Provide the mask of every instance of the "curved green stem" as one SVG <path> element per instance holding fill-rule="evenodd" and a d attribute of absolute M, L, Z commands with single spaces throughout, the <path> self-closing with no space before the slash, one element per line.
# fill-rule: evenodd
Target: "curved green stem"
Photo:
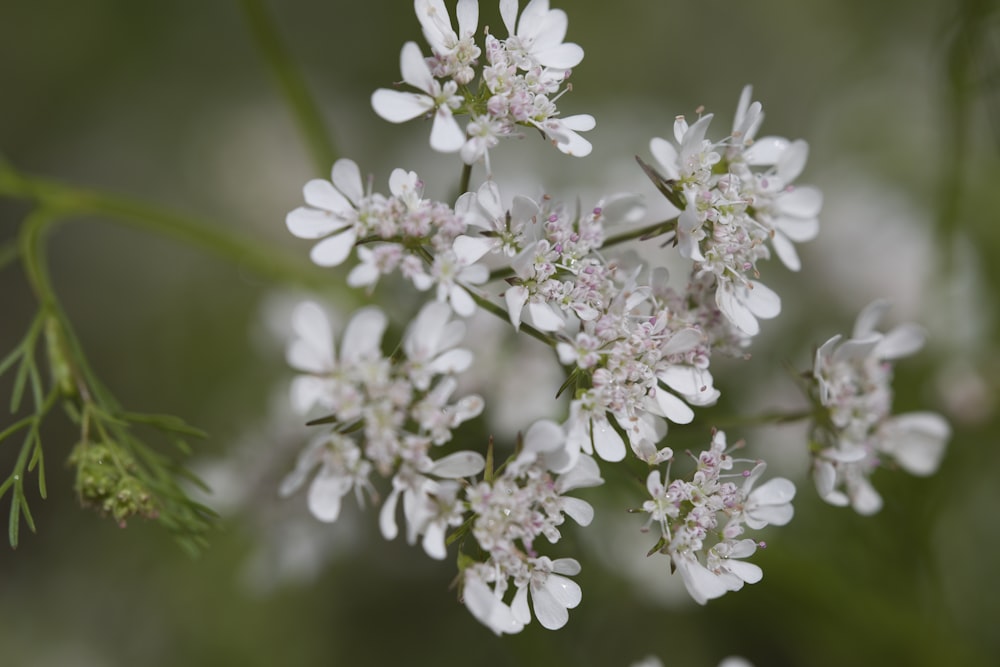
<path fill-rule="evenodd" d="M 224 260 L 246 268 L 266 278 L 314 289 L 322 289 L 329 286 L 328 275 L 310 263 L 259 243 L 247 240 L 241 235 L 229 232 L 219 224 L 162 210 L 141 201 L 106 193 L 78 188 L 47 179 L 25 176 L 4 165 L 0 165 L 0 195 L 32 200 L 47 208 L 49 219 L 46 223 L 38 223 L 44 227 L 59 219 L 75 216 L 96 215 L 133 228 L 165 236 L 198 248 Z"/>
<path fill-rule="evenodd" d="M 709 420 L 714 427 L 722 429 L 736 427 L 740 427 L 783 424 L 815 418 L 814 411 L 810 409 L 791 412 L 767 412 L 754 415 L 737 415 L 727 418 L 713 418 Z"/>
<path fill-rule="evenodd" d="M 337 156 L 337 150 L 316 103 L 310 94 L 304 77 L 287 50 L 262 0 L 240 0 L 241 7 L 257 46 L 272 72 L 291 110 L 298 128 L 311 155 L 313 163 L 319 175 L 328 174 Z"/>

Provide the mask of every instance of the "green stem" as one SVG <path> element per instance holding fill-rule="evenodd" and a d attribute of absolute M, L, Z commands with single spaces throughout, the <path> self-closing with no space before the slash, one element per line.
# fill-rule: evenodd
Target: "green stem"
<path fill-rule="evenodd" d="M 155 233 L 201 249 L 224 260 L 246 268 L 263 277 L 312 289 L 328 288 L 330 282 L 327 274 L 303 260 L 278 251 L 273 247 L 246 240 L 243 236 L 229 232 L 217 224 L 162 210 L 141 201 L 106 193 L 78 188 L 47 179 L 25 176 L 4 165 L 0 165 L 0 195 L 31 200 L 47 207 L 49 220 L 43 226 L 50 224 L 58 217 L 97 215 L 130 227 Z"/>
<path fill-rule="evenodd" d="M 274 25 L 263 0 L 240 0 L 240 4 L 256 44 L 264 59 L 270 67 L 291 110 L 299 130 L 307 146 L 318 174 L 328 174 L 337 156 L 337 150 L 316 103 L 310 94 L 303 75 L 294 62 Z"/>
<path fill-rule="evenodd" d="M 677 218 L 667 220 L 654 223 L 607 238 L 602 245 L 602 248 L 612 247 L 633 240 L 667 233 L 676 230 L 677 222 Z"/>
<path fill-rule="evenodd" d="M 463 194 L 469 191 L 472 171 L 472 165 L 467 164 L 463 164 L 457 195 L 452 200 L 456 200 Z"/>
<path fill-rule="evenodd" d="M 767 412 L 755 415 L 738 415 L 723 419 L 714 418 L 710 419 L 712 426 L 718 428 L 725 428 L 784 424 L 814 418 L 816 414 L 811 410 L 803 410 L 794 412 Z"/>

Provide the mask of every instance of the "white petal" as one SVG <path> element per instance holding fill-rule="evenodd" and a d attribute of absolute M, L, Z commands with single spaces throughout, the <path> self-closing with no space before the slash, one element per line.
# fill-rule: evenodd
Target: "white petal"
<path fill-rule="evenodd" d="M 678 160 L 678 154 L 676 149 L 672 143 L 662 138 L 656 137 L 651 140 L 650 145 L 650 150 L 654 158 L 664 172 L 664 177 L 668 180 L 677 180 L 680 176 L 677 166 Z"/>
<path fill-rule="evenodd" d="M 523 286 L 514 286 L 507 289 L 504 294 L 504 297 L 511 322 L 516 330 L 519 330 L 521 319 L 521 314 L 529 295 L 527 288 Z"/>
<path fill-rule="evenodd" d="M 607 198 L 601 203 L 602 215 L 609 224 L 634 223 L 641 221 L 645 213 L 646 208 L 642 196 L 634 194 L 619 194 Z"/>
<path fill-rule="evenodd" d="M 776 230 L 782 232 L 790 239 L 798 243 L 809 241 L 813 239 L 818 235 L 819 227 L 819 222 L 818 218 L 812 217 L 802 217 L 780 216 L 771 221 L 771 224 Z"/>
<path fill-rule="evenodd" d="M 796 179 L 802 172 L 807 161 L 809 152 L 808 145 L 804 140 L 799 139 L 791 142 L 780 157 L 776 165 L 777 176 L 785 183 L 790 183 Z"/>
<path fill-rule="evenodd" d="M 776 198 L 775 204 L 779 212 L 797 218 L 813 218 L 819 215 L 823 201 L 822 192 L 817 188 L 810 186 L 802 186 L 783 193 Z"/>
<path fill-rule="evenodd" d="M 353 160 L 344 158 L 336 160 L 331 171 L 331 179 L 334 186 L 349 199 L 352 204 L 357 205 L 364 197 L 363 183 L 359 167 Z"/>
<path fill-rule="evenodd" d="M 455 313 L 463 317 L 470 317 L 476 312 L 477 308 L 476 302 L 469 293 L 462 286 L 454 285 L 448 294 L 450 304 Z"/>
<path fill-rule="evenodd" d="M 684 396 L 696 395 L 711 387 L 711 376 L 709 375 L 706 382 L 705 371 L 690 366 L 671 365 L 656 375 L 669 387 Z"/>
<path fill-rule="evenodd" d="M 479 9 L 478 0 L 459 0 L 456 7 L 456 13 L 459 29 L 459 38 L 475 33 L 478 26 Z"/>
<path fill-rule="evenodd" d="M 782 232 L 776 230 L 771 239 L 773 247 L 781 262 L 791 271 L 799 271 L 801 268 L 801 263 L 794 245 L 790 241 Z"/>
<path fill-rule="evenodd" d="M 560 330 L 565 324 L 564 320 L 548 304 L 539 302 L 531 301 L 526 307 L 528 318 L 533 325 L 540 330 L 548 332 Z"/>
<path fill-rule="evenodd" d="M 380 310 L 373 306 L 361 309 L 353 316 L 344 331 L 340 356 L 342 363 L 348 363 L 370 356 L 380 356 L 380 350 L 381 340 L 387 324 L 387 316 Z"/>
<path fill-rule="evenodd" d="M 874 354 L 877 358 L 885 360 L 897 359 L 914 354 L 922 348 L 926 340 L 926 334 L 923 328 L 915 324 L 902 324 L 885 334 L 874 350 Z"/>
<path fill-rule="evenodd" d="M 306 301 L 296 306 L 292 314 L 292 330 L 298 338 L 290 347 L 288 358 L 290 365 L 301 370 L 317 372 L 324 372 L 332 370 L 334 366 L 333 337 L 329 320 L 320 306 L 313 302 Z"/>
<path fill-rule="evenodd" d="M 836 480 L 836 469 L 831 463 L 824 461 L 816 461 L 813 471 L 813 479 L 819 495 L 824 498 L 833 493 Z"/>
<path fill-rule="evenodd" d="M 534 422 L 528 429 L 523 438 L 523 446 L 526 451 L 545 453 L 555 451 L 563 447 L 566 437 L 562 428 L 552 420 L 542 419 Z"/>
<path fill-rule="evenodd" d="M 709 125 L 713 117 L 713 114 L 707 114 L 699 119 L 696 123 L 685 130 L 681 144 L 680 156 L 685 156 L 689 155 L 696 150 L 701 150 L 704 139 Z"/>
<path fill-rule="evenodd" d="M 880 495 L 874 488 L 867 479 L 863 479 L 849 492 L 852 507 L 860 514 L 867 516 L 873 515 L 880 511 L 883 505 L 883 501 Z"/>
<path fill-rule="evenodd" d="M 789 140 L 782 137 L 768 136 L 756 140 L 751 147 L 746 150 L 743 155 L 748 165 L 759 166 L 772 165 L 776 164 L 790 144 Z"/>
<path fill-rule="evenodd" d="M 564 497 L 562 500 L 562 511 L 573 519 L 581 526 L 587 527 L 592 521 L 594 514 L 594 509 L 588 502 L 574 497 Z"/>
<path fill-rule="evenodd" d="M 310 258 L 316 265 L 327 267 L 337 266 L 343 263 L 350 254 L 357 239 L 357 231 L 351 227 L 322 240 L 313 247 L 310 253 Z"/>
<path fill-rule="evenodd" d="M 584 57 L 584 50 L 578 45 L 574 43 L 563 43 L 551 48 L 546 48 L 535 53 L 537 60 L 543 67 L 547 67 L 564 70 L 573 68 L 580 64 Z"/>
<path fill-rule="evenodd" d="M 478 579 L 467 577 L 463 589 L 463 602 L 475 618 L 492 630 L 496 635 L 518 633 L 523 629 L 525 622 L 518 620 L 509 607 L 504 604 L 487 585 Z"/>
<path fill-rule="evenodd" d="M 780 314 L 781 308 L 781 301 L 779 296 L 772 290 L 763 284 L 757 281 L 750 281 L 751 289 L 745 289 L 744 296 L 744 300 L 747 306 L 756 317 L 764 319 L 770 319 L 775 317 Z"/>
<path fill-rule="evenodd" d="M 754 508 L 752 512 L 748 512 L 746 516 L 746 524 L 751 528 L 756 529 L 760 529 L 767 525 L 783 526 L 790 522 L 794 515 L 794 507 L 790 504 L 783 505 L 763 506 Z"/>
<path fill-rule="evenodd" d="M 299 207 L 288 213 L 286 217 L 286 226 L 295 237 L 306 239 L 314 239 L 323 237 L 350 224 L 336 217 L 328 211 L 318 210 L 313 208 Z"/>
<path fill-rule="evenodd" d="M 655 400 L 657 405 L 662 412 L 662 415 L 675 424 L 688 424 L 694 419 L 694 412 L 686 403 L 676 396 L 660 387 L 657 387 L 655 391 Z"/>
<path fill-rule="evenodd" d="M 874 333 L 879 322 L 890 306 L 889 302 L 883 299 L 877 299 L 863 308 L 856 319 L 852 335 L 856 339 L 867 337 Z"/>
<path fill-rule="evenodd" d="M 467 139 L 465 133 L 461 128 L 449 108 L 441 106 L 435 114 L 429 143 L 434 150 L 445 153 L 455 152 L 461 149 Z"/>
<path fill-rule="evenodd" d="M 447 551 L 445 542 L 446 526 L 443 522 L 435 521 L 427 525 L 422 542 L 422 545 L 426 553 L 432 558 L 438 560 L 442 560 L 447 556 Z"/>
<path fill-rule="evenodd" d="M 352 478 L 343 476 L 326 474 L 321 470 L 311 484 L 308 495 L 308 506 L 313 515 L 322 522 L 333 522 L 338 518 L 341 507 L 342 496 L 349 492 L 352 485 Z"/>
<path fill-rule="evenodd" d="M 581 567 L 579 562 L 572 558 L 560 558 L 552 561 L 552 571 L 558 574 L 574 576 L 579 574 L 581 571 Z M 574 608 L 579 602 L 571 605 L 570 608 Z"/>
<path fill-rule="evenodd" d="M 725 565 L 729 570 L 743 581 L 752 584 L 758 583 L 762 578 L 763 574 L 761 568 L 755 564 L 736 560 L 728 560 Z"/>
<path fill-rule="evenodd" d="M 343 213 L 353 209 L 349 201 L 335 188 L 331 182 L 321 179 L 312 179 L 303 187 L 303 192 L 306 203 L 315 208 L 336 213 Z"/>
<path fill-rule="evenodd" d="M 474 360 L 474 355 L 468 350 L 460 348 L 450 350 L 438 356 L 429 364 L 427 368 L 431 373 L 440 375 L 461 373 L 469 368 Z"/>
<path fill-rule="evenodd" d="M 755 336 L 759 331 L 759 324 L 751 311 L 737 295 L 737 290 L 746 291 L 746 288 L 734 286 L 731 282 L 723 282 L 718 285 L 716 292 L 716 302 L 721 312 L 741 331 L 750 336 Z"/>
<path fill-rule="evenodd" d="M 348 274 L 346 281 L 349 286 L 354 288 L 372 286 L 377 282 L 381 275 L 377 266 L 373 263 L 362 263 L 355 266 Z"/>
<path fill-rule="evenodd" d="M 381 88 L 376 90 L 372 95 L 371 102 L 374 111 L 385 120 L 394 123 L 402 123 L 418 117 L 428 112 L 434 108 L 434 100 L 427 95 Z"/>
<path fill-rule="evenodd" d="M 682 555 L 674 557 L 674 562 L 683 579 L 686 588 L 691 596 L 697 603 L 702 605 L 706 604 L 707 600 L 717 598 L 725 594 L 728 590 L 720 578 L 702 565 L 692 556 L 686 557 Z"/>
<path fill-rule="evenodd" d="M 400 56 L 400 67 L 403 81 L 410 85 L 427 93 L 432 93 L 435 81 L 424 57 L 418 45 L 412 41 L 404 44 Z"/>
<path fill-rule="evenodd" d="M 482 455 L 471 451 L 459 451 L 444 457 L 434 462 L 429 472 L 441 477 L 454 479 L 476 475 L 485 468 L 485 460 Z"/>
<path fill-rule="evenodd" d="M 560 475 L 557 481 L 557 489 L 561 493 L 578 488 L 588 488 L 601 485 L 605 481 L 601 478 L 599 466 L 590 455 L 579 455 L 572 466 L 567 472 Z"/>
<path fill-rule="evenodd" d="M 518 0 L 500 0 L 499 8 L 501 17 L 509 36 L 516 35 L 516 23 L 518 8 Z"/>
<path fill-rule="evenodd" d="M 949 424 L 938 414 L 926 412 L 919 412 L 900 415 L 892 418 L 885 423 L 880 433 L 883 437 L 882 448 L 893 456 L 902 468 L 912 474 L 922 476 L 933 474 L 938 468 L 951 432 Z"/>
<path fill-rule="evenodd" d="M 677 330 L 662 349 L 662 353 L 667 356 L 684 353 L 689 351 L 701 344 L 704 340 L 704 334 L 696 329 L 690 328 Z"/>
<path fill-rule="evenodd" d="M 532 605 L 536 618 L 544 628 L 554 630 L 563 627 L 568 621 L 568 609 L 560 603 L 547 584 L 540 587 L 532 586 Z"/>
<path fill-rule="evenodd" d="M 380 530 L 385 540 L 393 540 L 398 534 L 398 526 L 396 520 L 396 509 L 399 496 L 401 491 L 401 487 L 396 485 L 394 480 L 393 489 L 384 502 L 380 510 L 379 517 Z"/>
<path fill-rule="evenodd" d="M 596 453 L 604 460 L 611 462 L 616 462 L 624 459 L 626 451 L 624 442 L 618 433 L 605 418 L 593 419 L 591 430 L 592 430 L 593 446 Z"/>
<path fill-rule="evenodd" d="M 754 501 L 760 505 L 770 505 L 785 504 L 794 499 L 796 492 L 796 487 L 790 480 L 783 478 L 773 478 L 755 489 L 751 496 Z"/>
<path fill-rule="evenodd" d="M 298 376 L 292 380 L 290 391 L 290 401 L 293 409 L 296 413 L 305 415 L 317 404 L 321 405 L 327 402 L 323 400 L 328 394 L 328 386 L 327 382 L 319 378 L 308 376 Z"/>

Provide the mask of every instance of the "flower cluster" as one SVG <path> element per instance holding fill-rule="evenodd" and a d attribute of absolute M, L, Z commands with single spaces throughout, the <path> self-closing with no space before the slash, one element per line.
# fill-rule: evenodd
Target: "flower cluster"
<path fill-rule="evenodd" d="M 923 411 L 892 416 L 892 360 L 913 354 L 924 345 L 924 333 L 918 326 L 908 323 L 900 325 L 887 333 L 881 333 L 875 328 L 888 306 L 885 301 L 875 301 L 859 313 L 851 339 L 843 340 L 840 335 L 833 336 L 817 350 L 812 374 L 823 416 L 817 423 L 814 434 L 818 449 L 815 453 L 813 473 L 818 492 L 828 503 L 843 506 L 849 504 L 860 514 L 874 514 L 882 508 L 882 498 L 869 481 L 876 468 L 891 462 L 915 475 L 931 475 L 938 467 L 951 431 L 948 423 L 938 414 Z"/>
<path fill-rule="evenodd" d="M 681 575 L 688 591 L 694 600 L 702 604 L 727 592 L 739 590 L 746 583 L 757 583 L 763 577 L 760 567 L 742 560 L 755 552 L 758 545 L 754 540 L 742 537 L 746 528 L 757 530 L 769 525 L 786 525 L 794 515 L 791 502 L 795 494 L 795 486 L 788 479 L 776 478 L 755 487 L 767 464 L 752 461 L 753 467 L 739 473 L 731 472 L 735 464 L 747 462 L 734 459 L 727 450 L 725 433 L 719 431 L 714 434 L 711 446 L 697 456 L 697 468 L 691 480 L 669 479 L 669 470 L 663 478 L 656 468 L 649 473 L 646 485 L 651 498 L 643 504 L 642 511 L 649 514 L 648 525 L 658 523 L 662 536 L 650 553 L 659 552 L 669 555 L 673 566 Z M 743 478 L 739 486 L 729 478 Z"/>
<path fill-rule="evenodd" d="M 399 124 L 427 114 L 434 117 L 429 145 L 440 152 L 459 152 L 466 165 L 484 160 L 489 170 L 489 151 L 504 137 L 516 136 L 518 126 L 536 128 L 564 153 L 583 157 L 591 152 L 591 144 L 577 133 L 593 129 L 595 122 L 591 115 L 561 116 L 555 101 L 569 89 L 570 70 L 583 60 L 583 50 L 576 44 L 564 43 L 568 20 L 564 11 L 549 8 L 548 0 L 531 0 L 518 17 L 518 0 L 500 0 L 500 13 L 508 36 L 502 40 L 487 32 L 482 49 L 474 42 L 479 13 L 477 0 L 460 0 L 456 6 L 457 33 L 442 0 L 415 0 L 415 10 L 433 55 L 425 58 L 416 42 L 407 42 L 401 51 L 400 64 L 403 82 L 421 92 L 409 92 L 383 88 L 374 92 L 371 103 L 378 116 Z M 460 113 L 470 117 L 463 131 L 455 116 Z"/>
<path fill-rule="evenodd" d="M 681 255 L 693 261 L 694 276 L 714 275 L 716 303 L 722 311 L 741 332 L 753 337 L 759 330 L 758 318 L 769 319 L 780 314 L 780 297 L 758 280 L 757 262 L 770 257 L 769 241 L 784 264 L 793 271 L 802 267 L 792 241 L 801 242 L 813 239 L 818 232 L 818 215 L 823 201 L 819 189 L 792 185 L 804 168 L 809 148 L 803 140 L 792 141 L 779 137 L 754 138 L 763 120 L 762 104 L 751 101 L 752 89 L 747 85 L 741 96 L 730 135 L 715 143 L 705 138 L 713 116 L 707 113 L 691 125 L 680 115 L 673 125 L 674 143 L 658 137 L 651 140 L 650 149 L 663 174 L 644 164 L 647 173 L 669 200 L 682 209 L 672 233 Z"/>
<path fill-rule="evenodd" d="M 584 500 L 563 495 L 570 490 L 602 484 L 597 464 L 591 457 L 568 457 L 565 448 L 565 434 L 556 423 L 544 420 L 532 425 L 525 434 L 521 451 L 492 482 L 483 481 L 467 491 L 469 506 L 475 516 L 471 531 L 480 549 L 489 555 L 486 560 L 469 565 L 463 572 L 463 599 L 470 612 L 498 634 L 517 632 L 532 619 L 528 606 L 529 591 L 536 618 L 543 627 L 556 630 L 568 621 L 568 609 L 578 606 L 582 596 L 579 586 L 566 577 L 580 572 L 580 564 L 573 558 L 552 559 L 536 554 L 536 539 L 542 535 L 551 544 L 561 538 L 560 527 L 566 514 L 582 526 L 590 525 L 594 509 Z M 512 583 L 515 591 L 509 604 L 503 600 Z"/>
<path fill-rule="evenodd" d="M 710 361 L 721 355 L 745 358 L 763 320 L 780 314 L 780 297 L 759 281 L 758 264 L 775 253 L 791 271 L 802 267 L 794 244 L 816 236 L 822 197 L 817 188 L 793 185 L 805 167 L 807 144 L 778 137 L 756 138 L 764 115 L 745 87 L 729 135 L 716 143 L 705 138 L 713 115 L 674 122 L 674 142 L 656 138 L 649 145 L 659 169 L 639 163 L 676 210 L 671 219 L 642 223 L 647 209 L 638 194 L 612 193 L 588 208 L 536 194 L 504 198 L 489 169 L 488 150 L 519 126 L 536 127 L 566 153 L 585 156 L 591 145 L 576 133 L 593 125 L 590 116 L 561 117 L 554 104 L 584 52 L 564 39 L 568 19 L 545 0 L 531 0 L 519 15 L 517 0 L 499 0 L 506 39 L 486 33 L 482 45 L 475 43 L 480 8 L 474 0 L 457 1 L 457 30 L 442 0 L 415 0 L 414 7 L 432 56 L 409 41 L 400 56 L 403 81 L 420 92 L 377 89 L 371 101 L 379 116 L 394 122 L 432 115 L 431 148 L 459 153 L 464 163 L 461 193 L 453 206 L 423 198 L 423 182 L 412 171 L 393 170 L 387 196 L 365 188 L 356 162 L 337 160 L 330 179 L 305 184 L 305 205 L 287 214 L 286 225 L 295 236 L 318 240 L 312 261 L 332 268 L 357 253 L 345 282 L 374 296 L 382 277 L 398 271 L 419 293 L 437 289 L 414 317 L 398 350 L 387 358 L 380 349 L 389 318 L 374 306 L 361 309 L 348 324 L 337 356 L 330 323 L 314 303 L 296 310 L 289 363 L 303 373 L 292 385 L 292 402 L 300 412 L 321 411 L 329 430 L 312 441 L 281 488 L 287 495 L 309 482 L 309 508 L 321 520 L 334 521 L 348 492 L 377 499 L 377 472 L 389 487 L 379 513 L 382 535 L 395 538 L 400 504 L 408 540 L 439 560 L 457 543 L 461 599 L 472 615 L 497 634 L 518 632 L 534 618 L 545 628 L 560 628 L 582 599 L 576 558 L 542 555 L 540 546 L 560 542 L 566 516 L 587 527 L 595 512 L 587 501 L 567 493 L 603 483 L 599 466 L 624 461 L 647 470 L 645 512 L 661 534 L 650 553 L 664 553 L 698 604 L 762 579 L 761 568 L 745 560 L 763 545 L 744 533 L 791 521 L 795 485 L 782 477 L 758 484 L 767 464 L 757 459 L 734 459 L 723 432 L 717 430 L 688 477 L 670 477 L 676 461 L 667 429 L 694 422 L 697 410 L 719 402 Z M 826 416 L 816 428 L 816 479 L 826 500 L 871 512 L 879 504 L 867 478 L 880 461 L 890 459 L 920 475 L 935 469 L 948 431 L 942 419 L 926 413 L 890 417 L 889 360 L 917 350 L 923 338 L 912 326 L 877 334 L 878 306 L 862 314 L 852 340 L 831 339 L 816 355 L 814 394 Z M 511 322 L 510 335 L 527 334 L 549 346 L 566 371 L 566 381 L 551 393 L 570 398 L 565 413 L 531 423 L 506 461 L 494 469 L 493 447 L 437 455 L 485 406 L 475 394 L 453 401 L 460 374 L 473 368 L 473 353 L 460 346 L 467 318 L 479 309 Z M 668 285 L 664 247 L 672 243 L 691 268 L 685 288 Z M 485 160 L 487 178 L 472 188 L 470 164 Z M 633 245 L 658 237 L 669 243 L 639 254 Z M 464 129 L 455 117 L 470 116 Z"/>
<path fill-rule="evenodd" d="M 384 313 L 372 306 L 357 312 L 345 328 L 339 356 L 335 354 L 330 323 L 318 305 L 306 301 L 293 314 L 294 338 L 287 353 L 290 364 L 304 373 L 293 381 L 291 396 L 294 408 L 305 415 L 317 407 L 327 414 L 322 420 L 336 425 L 332 431 L 315 438 L 301 454 L 293 472 L 282 482 L 282 495 L 294 493 L 317 467 L 308 494 L 310 511 L 323 522 L 337 520 L 343 497 L 353 489 L 361 502 L 365 490 L 373 497 L 376 491 L 369 478 L 373 469 L 386 478 L 392 476 L 392 491 L 384 504 L 381 519 L 382 532 L 389 540 L 396 535 L 395 510 L 397 498 L 402 494 L 411 543 L 422 533 L 426 552 L 436 558 L 444 557 L 444 527 L 448 523 L 458 489 L 457 479 L 481 472 L 485 459 L 476 452 L 462 451 L 434 460 L 431 455 L 432 448 L 449 442 L 454 428 L 482 412 L 483 400 L 475 395 L 449 402 L 457 386 L 453 375 L 472 364 L 471 352 L 455 347 L 465 331 L 461 321 L 451 321 L 448 307 L 434 301 L 425 306 L 413 322 L 402 345 L 406 358 L 401 362 L 384 357 L 379 346 L 388 321 Z"/>

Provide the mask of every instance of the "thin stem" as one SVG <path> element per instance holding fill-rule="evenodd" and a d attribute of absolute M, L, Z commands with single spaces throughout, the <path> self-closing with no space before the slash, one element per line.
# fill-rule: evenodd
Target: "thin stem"
<path fill-rule="evenodd" d="M 298 128 L 309 151 L 318 174 L 327 174 L 337 157 L 337 150 L 316 103 L 310 94 L 303 75 L 290 55 L 277 30 L 262 0 L 241 0 L 240 3 L 257 46 L 276 79 L 283 95 L 291 110 Z"/>
<path fill-rule="evenodd" d="M 0 165 L 0 195 L 33 200 L 49 209 L 49 220 L 41 226 L 46 226 L 59 218 L 80 215 L 97 215 L 127 226 L 152 232 L 202 249 L 224 260 L 246 268 L 261 276 L 280 282 L 316 289 L 329 287 L 329 278 L 325 273 L 308 263 L 279 251 L 273 247 L 246 240 L 243 236 L 228 232 L 219 224 L 162 210 L 141 201 L 106 193 L 78 188 L 47 179 L 25 176 L 4 165 Z"/>
<path fill-rule="evenodd" d="M 470 181 L 471 181 L 472 165 L 468 164 L 463 164 L 463 166 L 460 178 L 459 186 L 457 195 L 452 199 L 456 199 L 465 193 L 469 191 Z"/>
<path fill-rule="evenodd" d="M 612 247 L 636 239 L 643 239 L 652 235 L 664 234 L 676 230 L 677 222 L 677 218 L 671 219 L 654 223 L 607 238 L 602 245 L 602 248 Z"/>
<path fill-rule="evenodd" d="M 737 415 L 727 418 L 711 418 L 711 424 L 717 428 L 725 428 L 767 425 L 777 425 L 810 419 L 815 417 L 814 410 L 802 410 L 793 412 L 767 412 L 754 415 Z"/>

